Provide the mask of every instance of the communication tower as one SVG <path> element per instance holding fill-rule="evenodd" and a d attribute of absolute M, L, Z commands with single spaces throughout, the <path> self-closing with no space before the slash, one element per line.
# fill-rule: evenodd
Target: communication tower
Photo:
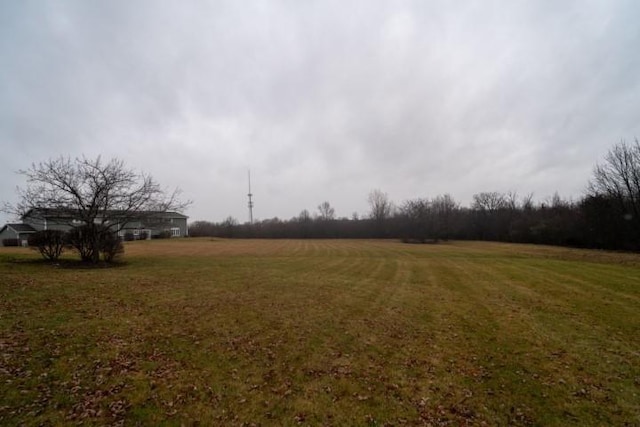
<path fill-rule="evenodd" d="M 248 200 L 249 216 L 250 224 L 253 224 L 253 208 L 254 204 L 252 200 L 251 184 L 250 175 L 250 170 L 248 170 Z"/>

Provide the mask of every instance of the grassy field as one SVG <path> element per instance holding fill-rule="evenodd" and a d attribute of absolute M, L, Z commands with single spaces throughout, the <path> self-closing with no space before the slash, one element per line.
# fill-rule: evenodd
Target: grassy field
<path fill-rule="evenodd" d="M 291 241 L 186 239 L 127 243 L 124 266 L 88 270 L 37 262 L 39 255 L 23 248 L 0 248 L 0 425 L 122 424 L 127 425 L 531 425 L 640 425 L 640 256 L 624 254 L 508 244 L 456 242 L 433 245 L 413 245 L 382 241 Z"/>

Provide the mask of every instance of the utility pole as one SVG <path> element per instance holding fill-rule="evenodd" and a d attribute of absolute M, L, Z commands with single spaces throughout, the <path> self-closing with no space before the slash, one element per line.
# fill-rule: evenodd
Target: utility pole
<path fill-rule="evenodd" d="M 248 170 L 248 200 L 249 216 L 250 224 L 253 224 L 253 207 L 254 205 L 252 200 L 251 185 L 250 174 L 250 170 Z"/>

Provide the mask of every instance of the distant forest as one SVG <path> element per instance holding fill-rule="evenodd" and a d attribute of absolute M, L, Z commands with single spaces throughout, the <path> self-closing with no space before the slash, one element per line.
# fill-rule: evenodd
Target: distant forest
<path fill-rule="evenodd" d="M 640 251 L 640 144 L 637 139 L 631 144 L 622 141 L 610 150 L 601 164 L 596 165 L 585 196 L 576 201 L 562 199 L 557 193 L 547 201 L 535 203 L 531 194 L 521 197 L 514 193 L 485 192 L 474 194 L 471 207 L 462 207 L 451 195 L 443 195 L 432 198 L 419 198 L 408 200 L 396 205 L 380 190 L 371 191 L 368 198 L 370 210 L 366 218 L 337 218 L 329 202 L 322 202 L 315 213 L 304 210 L 297 216 L 287 220 L 275 218 L 240 225 L 232 216 L 221 222 L 196 221 L 188 227 L 190 236 L 214 236 L 230 238 L 397 238 L 406 242 L 425 243 L 453 239 L 531 243 L 593 248 Z"/>

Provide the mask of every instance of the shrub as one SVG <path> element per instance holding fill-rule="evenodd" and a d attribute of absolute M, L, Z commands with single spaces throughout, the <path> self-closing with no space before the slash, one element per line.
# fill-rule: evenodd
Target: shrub
<path fill-rule="evenodd" d="M 117 233 L 105 227 L 90 224 L 73 228 L 68 234 L 68 241 L 71 246 L 77 250 L 82 261 L 87 262 L 97 262 L 102 255 L 103 262 L 112 262 L 125 251 L 120 239 Z"/>
<path fill-rule="evenodd" d="M 82 261 L 89 262 L 94 260 L 94 241 L 93 243 L 94 234 L 90 227 L 94 227 L 94 225 L 83 225 L 71 229 L 68 234 L 68 242 L 79 254 Z"/>
<path fill-rule="evenodd" d="M 62 230 L 41 230 L 31 235 L 28 240 L 29 245 L 37 249 L 44 258 L 53 261 L 57 260 L 62 253 L 64 249 L 66 241 L 65 234 Z"/>
<path fill-rule="evenodd" d="M 132 241 L 134 240 L 134 236 L 132 232 L 128 231 L 124 233 L 124 240 L 127 241 Z"/>
<path fill-rule="evenodd" d="M 124 253 L 124 247 L 121 240 L 116 232 L 106 231 L 102 236 L 100 245 L 100 249 L 104 261 L 109 263 L 115 261 L 118 257 Z"/>

